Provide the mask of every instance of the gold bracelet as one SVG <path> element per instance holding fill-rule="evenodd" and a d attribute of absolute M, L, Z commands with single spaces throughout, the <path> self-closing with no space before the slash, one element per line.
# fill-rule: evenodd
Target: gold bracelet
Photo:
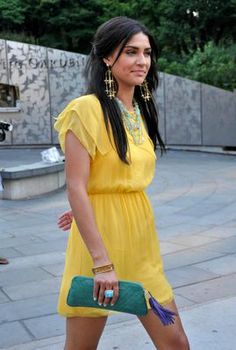
<path fill-rule="evenodd" d="M 92 268 L 92 272 L 95 274 L 103 273 L 112 271 L 114 270 L 114 266 L 113 263 L 111 263 L 106 265 L 95 267 Z"/>

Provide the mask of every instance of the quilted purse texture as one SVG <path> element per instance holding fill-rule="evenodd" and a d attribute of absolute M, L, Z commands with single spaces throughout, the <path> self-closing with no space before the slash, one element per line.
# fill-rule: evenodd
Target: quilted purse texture
<path fill-rule="evenodd" d="M 72 280 L 71 286 L 68 294 L 67 301 L 67 305 L 74 307 L 89 307 L 122 312 L 133 314 L 141 316 L 146 315 L 148 311 L 145 296 L 145 292 L 141 284 L 135 282 L 123 281 L 119 281 L 119 297 L 114 306 L 108 305 L 105 308 L 103 305 L 99 306 L 97 301 L 93 301 L 93 288 L 94 282 L 93 278 L 82 276 L 75 276 Z"/>

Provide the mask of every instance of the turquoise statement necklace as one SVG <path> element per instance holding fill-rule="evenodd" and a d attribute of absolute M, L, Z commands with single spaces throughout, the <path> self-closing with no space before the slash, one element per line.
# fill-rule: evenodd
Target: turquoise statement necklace
<path fill-rule="evenodd" d="M 142 144 L 144 141 L 143 131 L 142 130 L 141 115 L 139 107 L 136 101 L 134 100 L 133 102 L 134 112 L 129 112 L 124 105 L 120 99 L 116 97 L 117 98 L 115 98 L 119 106 L 123 120 L 125 126 L 132 137 L 135 144 L 136 145 Z"/>

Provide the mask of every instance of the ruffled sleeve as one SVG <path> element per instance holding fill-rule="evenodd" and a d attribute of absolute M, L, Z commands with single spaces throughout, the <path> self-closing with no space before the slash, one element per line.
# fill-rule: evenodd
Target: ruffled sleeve
<path fill-rule="evenodd" d="M 59 115 L 53 127 L 58 131 L 59 135 L 58 136 L 62 151 L 65 152 L 65 137 L 68 130 L 71 130 L 79 140 L 84 147 L 85 147 L 92 159 L 94 160 L 97 150 L 104 155 L 111 149 L 111 145 L 105 125 L 102 109 L 99 101 L 95 95 L 86 95 L 72 100 L 67 106 Z"/>

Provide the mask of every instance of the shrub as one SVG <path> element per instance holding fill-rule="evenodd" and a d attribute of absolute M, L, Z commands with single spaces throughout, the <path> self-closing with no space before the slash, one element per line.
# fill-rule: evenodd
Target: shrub
<path fill-rule="evenodd" d="M 236 89 L 236 44 L 226 45 L 228 46 L 222 45 L 217 46 L 212 42 L 208 42 L 205 46 L 203 51 L 199 50 L 196 51 L 187 56 L 176 58 L 176 61 L 171 61 L 167 58 L 164 57 L 159 59 L 159 70 L 172 74 L 183 76 L 195 80 L 212 85 L 225 89 L 231 90 Z"/>

